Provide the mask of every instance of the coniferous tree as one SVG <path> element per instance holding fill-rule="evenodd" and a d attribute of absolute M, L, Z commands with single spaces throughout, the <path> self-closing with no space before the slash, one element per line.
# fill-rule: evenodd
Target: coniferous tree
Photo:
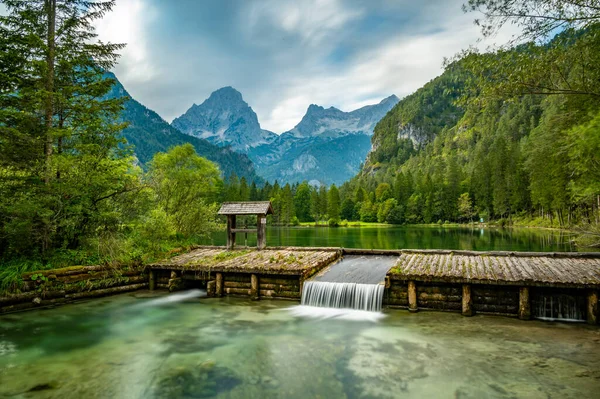
<path fill-rule="evenodd" d="M 139 179 L 127 171 L 132 168 L 130 154 L 118 136 L 123 126 L 116 122 L 123 102 L 103 98 L 114 82 L 104 77 L 104 71 L 113 66 L 123 45 L 97 42 L 93 22 L 114 7 L 115 1 L 53 0 L 4 0 L 8 15 L 0 16 L 0 61 L 2 79 L 0 85 L 0 154 L 0 166 L 3 172 L 0 187 L 2 197 L 11 199 L 0 204 L 0 253 L 39 253 L 45 256 L 58 247 L 76 248 L 86 239 L 100 231 L 113 231 L 121 226 L 112 208 L 125 193 L 137 188 Z"/>

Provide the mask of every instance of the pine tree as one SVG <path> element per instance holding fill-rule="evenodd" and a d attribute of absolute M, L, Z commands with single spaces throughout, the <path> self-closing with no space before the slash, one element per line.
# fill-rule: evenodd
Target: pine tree
<path fill-rule="evenodd" d="M 328 196 L 328 209 L 327 213 L 331 221 L 332 219 L 335 223 L 339 223 L 340 217 L 340 197 L 338 188 L 333 183 L 329 189 Z"/>
<path fill-rule="evenodd" d="M 85 238 L 101 230 L 112 231 L 119 228 L 120 222 L 111 206 L 124 194 L 138 187 L 138 178 L 127 172 L 132 168 L 129 150 L 123 146 L 119 134 L 123 126 L 116 122 L 122 106 L 122 100 L 108 100 L 104 98 L 114 82 L 104 77 L 104 71 L 113 66 L 123 45 L 97 42 L 93 22 L 114 7 L 116 1 L 64 0 L 4 0 L 7 16 L 0 16 L 0 60 L 2 79 L 0 85 L 0 129 L 2 134 L 0 164 L 5 170 L 0 195 L 12 201 L 1 204 L 0 229 L 0 252 L 27 253 L 37 252 L 46 255 L 58 247 L 77 248 Z"/>

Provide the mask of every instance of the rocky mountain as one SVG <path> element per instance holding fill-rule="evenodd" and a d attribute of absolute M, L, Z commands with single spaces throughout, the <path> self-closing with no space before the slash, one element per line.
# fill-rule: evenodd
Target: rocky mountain
<path fill-rule="evenodd" d="M 301 122 L 291 130 L 282 134 L 270 143 L 252 148 L 248 154 L 255 164 L 258 174 L 270 181 L 277 180 L 281 182 L 316 181 L 326 184 L 341 184 L 355 175 L 366 158 L 371 148 L 370 138 L 376 125 L 400 100 L 393 95 L 376 104 L 366 106 L 350 112 L 344 112 L 334 107 L 326 108 L 311 104 Z"/>
<path fill-rule="evenodd" d="M 234 150 L 247 151 L 252 147 L 271 142 L 278 136 L 274 133 L 261 128 L 256 114 L 252 109 L 243 99 L 241 93 L 231 87 L 224 87 L 214 92 L 200 105 L 195 104 L 179 117 L 173 120 L 172 126 L 189 135 L 207 140 L 220 146 L 231 146 Z"/>
<path fill-rule="evenodd" d="M 309 106 L 303 118 L 293 129 L 278 136 L 274 133 L 261 128 L 256 114 L 244 100 L 238 91 L 230 87 L 225 87 L 214 92 L 200 105 L 195 104 L 184 114 L 173 121 L 172 126 L 191 136 L 202 138 L 221 146 L 230 146 L 234 149 L 246 153 L 254 163 L 259 175 L 270 181 L 277 180 L 282 183 L 307 180 L 327 184 L 341 184 L 356 174 L 371 148 L 370 140 L 375 126 L 400 99 L 393 95 L 384 99 L 380 103 L 366 106 L 350 112 L 344 112 L 334 107 L 326 108 L 313 104 Z"/>
<path fill-rule="evenodd" d="M 316 136 L 325 137 L 338 137 L 353 134 L 361 134 L 372 135 L 376 123 L 383 118 L 388 111 L 400 100 L 397 96 L 393 95 L 384 99 L 378 104 L 365 106 L 351 112 L 344 112 L 334 107 L 324 108 L 315 104 L 311 104 L 301 122 L 288 132 L 295 137 L 312 137 Z"/>
<path fill-rule="evenodd" d="M 121 119 L 130 124 L 123 131 L 123 135 L 129 144 L 133 145 L 135 154 L 142 166 L 150 160 L 155 153 L 167 151 L 170 147 L 190 142 L 195 148 L 198 154 L 218 164 L 225 177 L 234 173 L 251 181 L 260 179 L 256 174 L 253 164 L 247 155 L 238 153 L 227 147 L 220 147 L 203 139 L 190 136 L 181 132 L 169 124 L 156 113 L 132 98 L 114 74 L 110 73 L 106 76 L 117 81 L 107 96 L 112 98 L 129 97 L 125 103 Z"/>

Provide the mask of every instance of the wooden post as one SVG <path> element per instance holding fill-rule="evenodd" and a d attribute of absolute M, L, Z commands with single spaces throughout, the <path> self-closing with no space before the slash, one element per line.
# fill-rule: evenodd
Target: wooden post
<path fill-rule="evenodd" d="M 155 271 L 151 269 L 149 271 L 149 290 L 153 291 L 154 289 L 155 291 L 156 286 Z"/>
<path fill-rule="evenodd" d="M 236 233 L 232 230 L 236 228 L 236 215 L 228 215 L 227 218 L 227 249 L 229 250 L 233 250 L 235 246 L 236 237 Z"/>
<path fill-rule="evenodd" d="M 473 316 L 472 300 L 471 291 L 471 285 L 469 284 L 463 284 L 462 287 L 462 315 L 468 317 Z"/>
<path fill-rule="evenodd" d="M 255 274 L 251 274 L 251 299 L 256 300 L 260 299 L 259 298 L 259 283 L 258 276 Z"/>
<path fill-rule="evenodd" d="M 266 247 L 266 215 L 259 214 L 258 216 L 257 214 L 257 247 L 260 251 Z"/>
<path fill-rule="evenodd" d="M 587 320 L 588 324 L 594 325 L 598 324 L 598 290 L 591 290 L 588 292 L 587 303 Z"/>
<path fill-rule="evenodd" d="M 531 319 L 531 309 L 529 291 L 529 287 L 520 287 L 519 298 L 519 312 L 518 317 L 522 320 L 527 320 Z"/>
<path fill-rule="evenodd" d="M 409 281 L 408 284 L 408 293 L 409 311 L 412 312 L 416 312 L 418 311 L 417 300 L 417 296 L 416 285 L 415 281 Z"/>
<path fill-rule="evenodd" d="M 220 297 L 223 295 L 223 277 L 222 273 L 216 273 L 216 278 L 215 285 L 216 283 L 215 292 L 215 296 Z"/>

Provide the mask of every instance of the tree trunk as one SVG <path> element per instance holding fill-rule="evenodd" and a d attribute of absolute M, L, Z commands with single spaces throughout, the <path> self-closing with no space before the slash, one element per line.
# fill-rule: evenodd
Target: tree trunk
<path fill-rule="evenodd" d="M 54 75 L 55 53 L 55 36 L 56 14 L 56 0 L 45 0 L 45 5 L 48 23 L 47 28 L 47 47 L 46 62 L 47 66 L 45 87 L 46 95 L 44 108 L 45 114 L 45 131 L 46 135 L 45 142 L 45 175 L 44 180 L 46 184 L 49 184 L 51 175 L 51 160 L 53 148 L 52 128 L 54 103 L 53 99 L 54 91 Z"/>

